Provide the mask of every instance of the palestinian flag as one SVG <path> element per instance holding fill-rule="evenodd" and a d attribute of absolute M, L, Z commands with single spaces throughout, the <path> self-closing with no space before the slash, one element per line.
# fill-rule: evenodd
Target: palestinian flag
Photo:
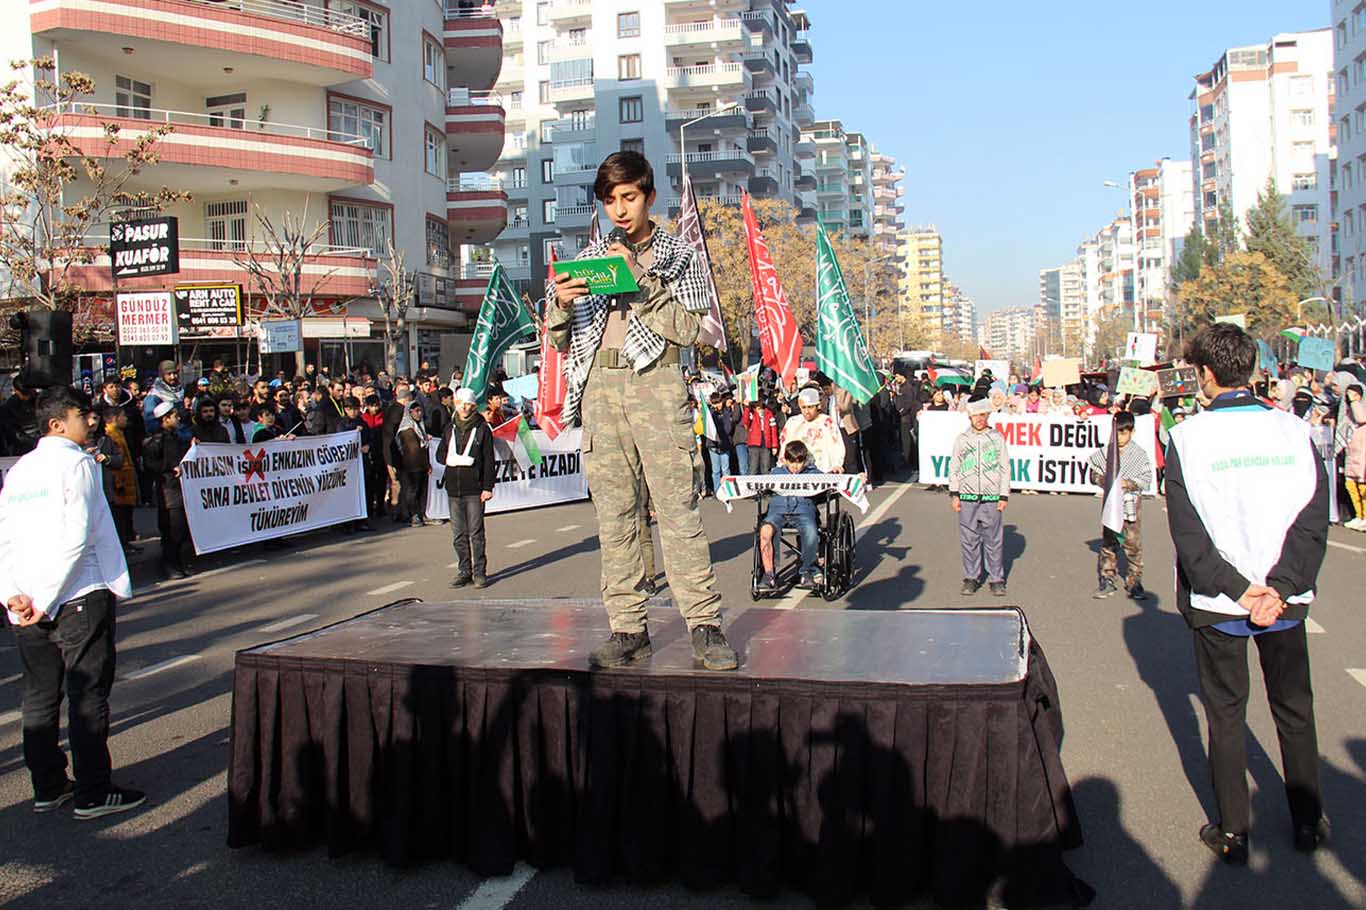
<path fill-rule="evenodd" d="M 1292 327 L 1281 330 L 1280 336 L 1293 341 L 1297 343 L 1305 337 L 1306 333 L 1304 329 L 1296 327 Z"/>
<path fill-rule="evenodd" d="M 700 391 L 697 397 L 699 408 L 700 435 L 714 443 L 719 441 L 719 432 L 710 405 Z"/>
<path fill-rule="evenodd" d="M 740 487 L 734 477 L 723 477 L 721 487 L 717 494 L 718 499 L 731 499 L 740 498 Z"/>
<path fill-rule="evenodd" d="M 506 442 L 509 446 L 522 474 L 527 475 L 530 465 L 540 466 L 544 458 L 525 418 L 520 415 L 492 428 L 493 437 Z"/>
<path fill-rule="evenodd" d="M 736 377 L 738 381 L 738 396 L 741 402 L 747 403 L 758 399 L 759 388 L 757 369 L 752 369 L 740 374 Z"/>
<path fill-rule="evenodd" d="M 1036 357 L 1034 361 L 1033 370 L 1030 376 L 1028 384 L 1032 386 L 1040 383 L 1042 379 L 1042 363 L 1040 358 Z"/>
<path fill-rule="evenodd" d="M 1106 467 L 1102 487 L 1104 498 L 1102 510 L 1102 525 L 1113 532 L 1122 540 L 1124 536 L 1123 487 L 1120 472 L 1120 452 L 1113 420 L 1110 440 L 1106 448 Z"/>

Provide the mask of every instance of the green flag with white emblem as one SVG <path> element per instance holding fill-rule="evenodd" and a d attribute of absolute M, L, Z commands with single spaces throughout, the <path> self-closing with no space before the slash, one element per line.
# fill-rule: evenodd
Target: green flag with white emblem
<path fill-rule="evenodd" d="M 818 221 L 817 246 L 817 366 L 839 386 L 846 390 L 861 404 L 866 404 L 878 391 L 880 384 L 862 332 L 859 326 L 844 278 L 824 226 Z"/>
<path fill-rule="evenodd" d="M 535 326 L 500 263 L 495 263 L 479 312 L 464 371 L 464 386 L 471 389 L 480 403 L 485 400 L 490 376 L 502 356 L 511 345 L 522 337 L 535 335 Z"/>

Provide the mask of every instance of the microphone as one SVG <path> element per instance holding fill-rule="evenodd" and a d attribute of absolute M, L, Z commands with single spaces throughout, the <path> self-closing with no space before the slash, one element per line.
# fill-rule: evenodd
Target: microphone
<path fill-rule="evenodd" d="M 618 243 L 624 246 L 629 250 L 635 253 L 635 246 L 629 239 L 625 231 L 619 227 L 614 227 L 612 231 L 608 234 L 606 239 L 609 244 L 614 243 Z"/>

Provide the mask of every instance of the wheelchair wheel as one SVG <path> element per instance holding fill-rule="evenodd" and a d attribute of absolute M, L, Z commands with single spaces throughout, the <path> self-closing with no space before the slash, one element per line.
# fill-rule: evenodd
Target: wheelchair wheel
<path fill-rule="evenodd" d="M 752 601 L 756 602 L 761 599 L 762 595 L 759 587 L 763 572 L 762 562 L 759 545 L 758 534 L 756 530 L 753 548 L 753 566 L 751 576 L 751 582 L 750 593 Z"/>
<path fill-rule="evenodd" d="M 843 592 L 841 576 L 841 556 L 839 550 L 838 520 L 831 520 L 821 531 L 821 551 L 823 555 L 823 568 L 824 582 L 819 591 L 824 600 L 832 601 L 840 596 Z"/>
<path fill-rule="evenodd" d="M 843 586 L 846 591 L 853 585 L 856 558 L 856 544 L 854 523 L 851 516 L 846 513 L 841 515 L 839 531 L 843 556 Z"/>

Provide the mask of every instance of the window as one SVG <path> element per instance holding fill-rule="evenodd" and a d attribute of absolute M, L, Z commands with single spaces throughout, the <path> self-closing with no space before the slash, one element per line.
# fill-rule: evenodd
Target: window
<path fill-rule="evenodd" d="M 1293 175 L 1292 186 L 1295 191 L 1316 189 L 1317 183 L 1317 175 L 1313 173 L 1302 173 Z M 1345 172 L 1346 181 L 1350 186 L 1350 167 Z"/>
<path fill-rule="evenodd" d="M 513 206 L 510 225 L 514 227 L 526 227 L 528 223 L 528 207 L 524 204 Z"/>
<path fill-rule="evenodd" d="M 388 15 L 385 11 L 354 0 L 339 0 L 334 7 L 340 12 L 355 16 L 369 23 L 372 57 L 387 62 L 389 53 L 388 28 Z"/>
<path fill-rule="evenodd" d="M 619 13 L 617 17 L 617 32 L 619 38 L 639 37 L 640 33 L 640 12 L 633 12 Z"/>
<path fill-rule="evenodd" d="M 445 268 L 450 264 L 450 255 L 448 225 L 445 221 L 428 217 L 426 221 L 426 259 L 427 265 Z"/>
<path fill-rule="evenodd" d="M 547 80 L 538 82 L 538 95 L 539 103 L 543 105 L 547 105 L 551 103 L 550 81 Z"/>
<path fill-rule="evenodd" d="M 1298 224 L 1316 224 L 1318 220 L 1318 205 L 1295 205 L 1292 210 L 1293 221 Z"/>
<path fill-rule="evenodd" d="M 437 177 L 444 178 L 446 173 L 445 162 L 445 148 L 444 135 L 428 126 L 424 130 L 424 169 L 426 173 Z"/>
<path fill-rule="evenodd" d="M 549 64 L 549 51 L 553 42 L 548 41 L 541 41 L 537 43 L 537 64 L 543 66 Z"/>
<path fill-rule="evenodd" d="M 1291 125 L 1302 128 L 1314 126 L 1314 111 L 1311 109 L 1299 109 L 1291 111 Z"/>
<path fill-rule="evenodd" d="M 248 202 L 244 199 L 206 203 L 204 207 L 206 228 L 211 250 L 245 251 L 246 246 L 247 218 Z"/>
<path fill-rule="evenodd" d="M 508 106 L 508 111 L 521 111 L 523 104 L 523 92 L 519 90 L 515 91 L 511 91 L 507 94 Z"/>
<path fill-rule="evenodd" d="M 385 254 L 388 239 L 392 234 L 392 210 L 385 206 L 372 205 L 359 202 L 335 200 L 331 204 L 331 227 L 334 244 L 341 247 L 362 248 L 377 256 Z"/>
<path fill-rule="evenodd" d="M 593 111 L 580 109 L 569 112 L 568 121 L 569 119 L 569 129 L 573 131 L 581 131 L 593 129 L 595 121 Z"/>
<path fill-rule="evenodd" d="M 641 59 L 639 54 L 630 54 L 618 56 L 618 80 L 632 80 L 641 78 L 641 67 L 640 63 Z"/>
<path fill-rule="evenodd" d="M 638 123 L 643 121 L 643 103 L 642 96 L 628 96 L 619 98 L 619 122 L 624 123 Z"/>
<path fill-rule="evenodd" d="M 423 76 L 426 81 L 438 87 L 442 87 L 445 67 L 445 59 L 444 50 L 442 46 L 424 34 L 423 41 Z"/>
<path fill-rule="evenodd" d="M 540 121 L 539 128 L 539 135 L 541 144 L 552 143 L 553 137 L 554 125 L 555 121 L 549 120 Z"/>
<path fill-rule="evenodd" d="M 127 76 L 117 75 L 115 79 L 116 89 L 115 95 L 116 115 L 120 117 L 140 119 L 150 119 L 150 112 L 152 96 L 152 86 L 148 83 L 142 82 Z"/>
<path fill-rule="evenodd" d="M 246 106 L 246 93 L 234 93 L 233 94 L 211 97 L 205 99 L 205 108 L 210 126 L 231 128 L 239 130 L 245 128 Z"/>
<path fill-rule="evenodd" d="M 388 111 L 349 100 L 330 98 L 329 103 L 329 130 L 349 136 L 362 136 L 366 138 L 375 157 L 389 159 L 390 151 Z"/>
<path fill-rule="evenodd" d="M 554 166 L 553 159 L 547 158 L 541 162 L 541 180 L 542 184 L 549 185 L 553 184 L 554 180 Z"/>
<path fill-rule="evenodd" d="M 1313 77 L 1306 75 L 1290 77 L 1290 95 L 1297 97 L 1307 97 L 1312 94 L 1313 86 Z"/>
<path fill-rule="evenodd" d="M 527 179 L 526 168 L 522 166 L 512 168 L 510 182 L 511 187 L 516 188 L 524 188 L 527 184 Z"/>
<path fill-rule="evenodd" d="M 553 225 L 555 221 L 557 203 L 557 199 L 547 199 L 542 201 L 542 222 L 546 225 Z"/>
<path fill-rule="evenodd" d="M 536 5 L 536 22 L 538 26 L 544 26 L 548 24 L 548 12 L 551 2 L 538 2 Z"/>
<path fill-rule="evenodd" d="M 644 155 L 644 138 L 636 138 L 634 139 L 625 139 L 621 140 L 620 151 L 633 151 Z"/>

